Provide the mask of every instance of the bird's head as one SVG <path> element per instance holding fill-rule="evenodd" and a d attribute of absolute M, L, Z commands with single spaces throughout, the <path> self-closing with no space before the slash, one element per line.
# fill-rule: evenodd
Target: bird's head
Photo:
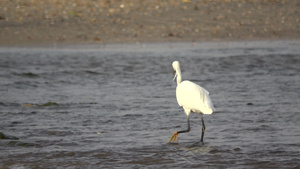
<path fill-rule="evenodd" d="M 179 74 L 180 77 L 181 76 L 180 65 L 178 61 L 174 61 L 172 64 L 173 70 L 174 79 L 172 80 L 176 81 L 175 80 Z M 181 82 L 181 79 L 180 80 Z"/>

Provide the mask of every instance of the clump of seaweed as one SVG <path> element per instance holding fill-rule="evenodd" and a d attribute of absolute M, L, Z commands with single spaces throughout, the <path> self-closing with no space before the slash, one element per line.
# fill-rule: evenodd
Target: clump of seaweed
<path fill-rule="evenodd" d="M 18 140 L 19 138 L 12 136 L 8 136 L 1 132 L 0 133 L 0 139 L 7 139 L 14 140 Z"/>
<path fill-rule="evenodd" d="M 55 106 L 59 105 L 55 102 L 48 102 L 46 103 L 45 103 L 39 106 L 43 107 L 51 106 Z"/>

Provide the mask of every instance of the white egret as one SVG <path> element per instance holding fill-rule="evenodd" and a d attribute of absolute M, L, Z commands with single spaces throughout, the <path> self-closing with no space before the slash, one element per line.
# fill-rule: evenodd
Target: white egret
<path fill-rule="evenodd" d="M 203 139 L 205 130 L 205 126 L 203 118 L 203 114 L 212 114 L 215 110 L 215 109 L 209 96 L 209 92 L 202 87 L 192 82 L 188 81 L 182 81 L 181 71 L 180 69 L 180 65 L 178 61 L 174 61 L 172 64 L 174 72 L 172 73 L 176 76 L 174 76 L 174 80 L 176 79 L 177 81 L 176 94 L 177 101 L 180 106 L 183 107 L 185 114 L 186 112 L 187 118 L 187 122 L 188 126 L 187 130 L 180 131 L 176 131 L 172 136 L 169 141 L 170 142 L 177 140 L 178 143 L 178 134 L 181 133 L 185 133 L 190 131 L 190 124 L 189 117 L 190 113 L 199 113 L 201 116 L 202 125 L 202 129 L 201 142 L 203 142 Z"/>

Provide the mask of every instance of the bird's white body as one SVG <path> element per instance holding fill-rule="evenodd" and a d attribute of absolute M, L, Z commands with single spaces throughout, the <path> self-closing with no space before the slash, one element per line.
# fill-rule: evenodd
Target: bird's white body
<path fill-rule="evenodd" d="M 213 105 L 209 96 L 209 92 L 200 86 L 192 82 L 188 81 L 184 81 L 177 85 L 176 92 L 176 96 L 178 104 L 183 107 L 188 116 L 191 112 L 197 113 L 210 114 L 212 114 L 215 109 Z"/>
<path fill-rule="evenodd" d="M 180 81 L 182 80 L 180 66 L 178 61 L 174 61 L 172 65 L 175 73 L 174 81 L 176 77 L 177 82 L 176 95 L 177 101 L 180 106 L 182 106 L 185 112 L 188 116 L 192 112 L 196 113 L 211 114 L 215 111 L 215 109 L 209 96 L 209 92 L 207 90 L 200 86 L 192 82 L 188 81 Z"/>

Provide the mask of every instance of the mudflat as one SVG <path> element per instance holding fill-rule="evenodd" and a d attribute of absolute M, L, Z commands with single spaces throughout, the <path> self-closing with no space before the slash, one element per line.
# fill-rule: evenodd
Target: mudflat
<path fill-rule="evenodd" d="M 41 1 L 37 0 L 0 0 L 0 46 L 28 46 L 70 44 L 85 44 L 132 43 L 157 42 L 187 42 L 210 41 L 258 40 L 300 39 L 300 1 L 296 0 L 166 0 L 162 1 L 154 0 L 146 0 L 142 1 L 136 0 L 70 0 L 66 1 L 54 0 Z"/>

